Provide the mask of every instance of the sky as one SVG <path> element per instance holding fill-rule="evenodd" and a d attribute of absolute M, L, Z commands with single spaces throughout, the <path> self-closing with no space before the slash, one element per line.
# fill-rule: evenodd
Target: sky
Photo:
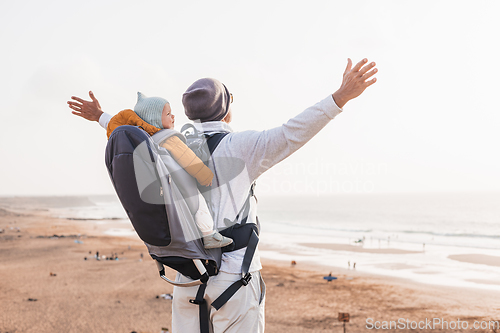
<path fill-rule="evenodd" d="M 0 195 L 69 195 L 114 193 L 104 164 L 105 132 L 98 124 L 72 115 L 66 103 L 72 95 L 87 98 L 89 89 L 94 92 L 104 111 L 113 114 L 135 105 L 137 92 L 169 99 L 178 129 L 186 122 L 181 101 L 182 94 L 191 83 L 202 77 L 214 77 L 223 82 L 234 95 L 232 128 L 236 131 L 274 128 L 339 89 L 348 57 L 356 62 L 364 58 L 377 62 L 377 83 L 344 107 L 344 111 L 299 151 L 260 177 L 257 190 L 264 195 L 301 194 L 500 191 L 500 156 L 498 152 L 500 116 L 497 98 L 500 48 L 498 41 L 500 3 L 492 1 L 260 1 L 245 2 L 227 1 L 85 1 L 45 1 L 3 2 L 0 6 L 0 66 L 2 99 L 0 141 Z"/>

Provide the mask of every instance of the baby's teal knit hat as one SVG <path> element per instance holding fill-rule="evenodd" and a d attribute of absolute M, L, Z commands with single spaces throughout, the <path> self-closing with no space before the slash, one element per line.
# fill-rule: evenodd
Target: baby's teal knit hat
<path fill-rule="evenodd" d="M 163 129 L 162 120 L 162 112 L 165 104 L 169 103 L 167 100 L 160 97 L 149 97 L 149 98 L 140 92 L 138 92 L 138 97 L 137 102 L 134 108 L 134 112 L 143 120 L 149 124 L 161 129 Z"/>

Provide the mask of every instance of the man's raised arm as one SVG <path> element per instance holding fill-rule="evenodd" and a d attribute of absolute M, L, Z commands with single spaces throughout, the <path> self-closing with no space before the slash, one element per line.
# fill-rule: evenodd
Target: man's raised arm
<path fill-rule="evenodd" d="M 87 101 L 75 96 L 70 97 L 73 101 L 67 101 L 69 108 L 73 109 L 72 114 L 79 116 L 87 120 L 92 121 L 97 121 L 105 129 L 107 129 L 107 126 L 112 116 L 102 111 L 101 107 L 98 101 L 95 97 L 92 91 L 89 91 L 89 95 L 92 101 Z"/>
<path fill-rule="evenodd" d="M 264 172 L 299 149 L 313 137 L 337 115 L 342 112 L 342 108 L 348 101 L 357 97 L 368 87 L 376 82 L 375 78 L 369 79 L 377 72 L 374 62 L 367 64 L 367 59 L 362 60 L 352 68 L 352 62 L 348 58 L 348 63 L 344 73 L 341 87 L 334 93 L 323 100 L 307 109 L 281 126 L 266 131 L 247 131 L 235 133 L 230 137 L 232 144 L 226 148 L 230 150 L 227 155 L 240 158 L 244 161 L 252 181 Z"/>

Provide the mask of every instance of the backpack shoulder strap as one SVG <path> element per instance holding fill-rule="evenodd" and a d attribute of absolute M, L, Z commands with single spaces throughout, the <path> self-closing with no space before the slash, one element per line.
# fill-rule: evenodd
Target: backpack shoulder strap
<path fill-rule="evenodd" d="M 228 132 L 222 132 L 220 133 L 214 133 L 209 135 L 205 135 L 210 154 L 214 154 L 213 153 L 221 141 L 225 136 L 229 134 Z"/>
<path fill-rule="evenodd" d="M 213 153 L 223 138 L 228 134 L 230 133 L 226 132 L 222 132 L 220 133 L 215 133 L 208 135 L 204 135 L 209 151 L 210 158 Z M 211 185 L 209 188 L 205 187 L 202 187 L 202 186 L 198 184 L 198 188 L 206 200 L 209 202 L 211 201 L 211 197 L 210 190 L 206 190 L 211 189 Z M 197 130 L 194 128 L 193 126 L 194 130 Z"/>
<path fill-rule="evenodd" d="M 236 225 L 241 215 L 242 219 L 240 225 L 242 225 L 246 224 L 249 215 L 250 207 L 250 200 L 252 196 L 256 199 L 254 192 L 255 184 L 255 180 L 251 185 L 250 189 L 244 204 L 243 205 L 240 210 L 237 214 L 234 221 L 232 221 L 226 218 L 224 220 L 224 224 L 229 228 Z M 224 235 L 230 237 L 232 236 Z"/>

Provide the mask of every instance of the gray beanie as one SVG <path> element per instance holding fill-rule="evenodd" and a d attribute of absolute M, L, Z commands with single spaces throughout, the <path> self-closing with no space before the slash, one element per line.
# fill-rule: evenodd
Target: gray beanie
<path fill-rule="evenodd" d="M 139 91 L 138 96 L 137 102 L 134 108 L 134 112 L 143 120 L 149 124 L 161 129 L 163 129 L 162 120 L 162 112 L 164 107 L 168 102 L 167 100 L 159 97 L 147 97 Z"/>
<path fill-rule="evenodd" d="M 199 120 L 200 122 L 215 121 L 220 121 L 226 116 L 229 111 L 230 100 L 230 94 L 226 86 L 217 80 L 210 78 L 204 78 L 196 81 L 189 87 L 183 95 L 182 101 L 185 109 L 186 116 L 191 120 Z"/>

